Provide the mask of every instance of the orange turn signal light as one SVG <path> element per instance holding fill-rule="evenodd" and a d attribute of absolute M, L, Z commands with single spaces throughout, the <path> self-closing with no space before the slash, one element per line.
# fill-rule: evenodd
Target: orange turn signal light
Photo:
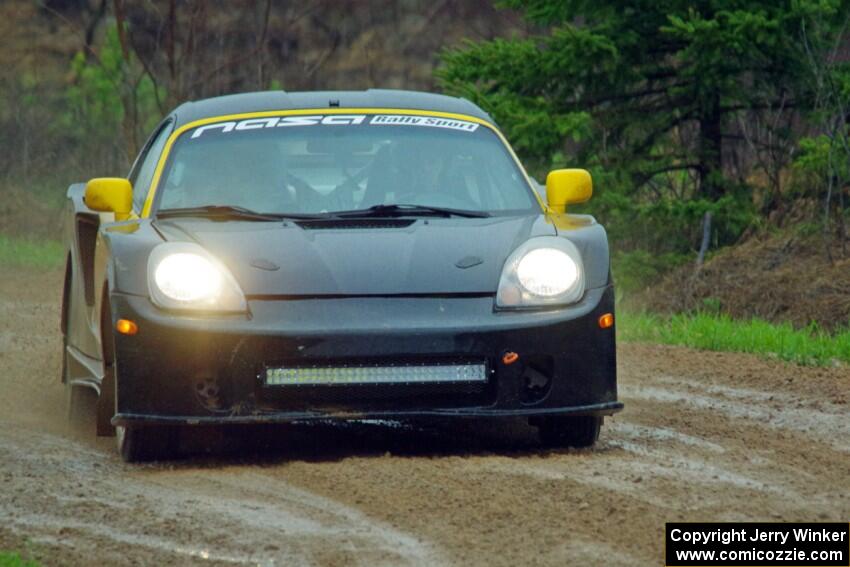
<path fill-rule="evenodd" d="M 614 315 L 611 313 L 606 313 L 599 317 L 598 322 L 600 328 L 605 329 L 613 327 L 614 323 Z"/>
<path fill-rule="evenodd" d="M 519 360 L 519 355 L 515 352 L 509 351 L 504 354 L 502 358 L 502 362 L 506 365 L 512 364 Z"/>
<path fill-rule="evenodd" d="M 133 335 L 137 334 L 138 330 L 138 325 L 134 322 L 130 320 L 124 319 L 119 319 L 116 323 L 116 329 L 119 333 L 127 335 Z"/>

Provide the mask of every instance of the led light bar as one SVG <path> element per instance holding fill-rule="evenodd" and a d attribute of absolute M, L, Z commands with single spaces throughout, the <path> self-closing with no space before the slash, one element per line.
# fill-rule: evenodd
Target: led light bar
<path fill-rule="evenodd" d="M 265 384 L 269 386 L 345 384 L 353 385 L 364 384 L 409 384 L 432 383 L 486 382 L 486 366 L 482 364 L 441 364 L 437 365 L 364 366 L 312 367 L 281 367 L 267 368 L 265 372 Z"/>

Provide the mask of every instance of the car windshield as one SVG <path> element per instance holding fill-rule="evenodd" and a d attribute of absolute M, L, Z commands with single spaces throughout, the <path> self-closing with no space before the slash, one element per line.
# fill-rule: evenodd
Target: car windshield
<path fill-rule="evenodd" d="M 317 214 L 370 209 L 382 205 L 409 205 L 506 215 L 529 212 L 540 209 L 523 174 L 503 143 L 490 128 L 472 122 L 424 116 L 390 115 L 317 115 L 250 119 L 239 122 L 222 122 L 200 126 L 182 134 L 172 149 L 158 189 L 158 211 L 213 206 L 239 207 L 263 214 Z"/>

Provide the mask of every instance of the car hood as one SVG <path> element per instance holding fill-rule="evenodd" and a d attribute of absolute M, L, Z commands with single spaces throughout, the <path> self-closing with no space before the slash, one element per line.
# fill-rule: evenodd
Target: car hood
<path fill-rule="evenodd" d="M 167 240 L 197 242 L 227 266 L 248 296 L 295 296 L 495 293 L 506 257 L 521 243 L 532 236 L 555 235 L 555 230 L 541 214 L 512 217 L 429 219 L 395 219 L 347 222 L 342 225 L 326 222 L 218 222 L 204 219 L 188 218 L 160 220 L 156 226 Z"/>

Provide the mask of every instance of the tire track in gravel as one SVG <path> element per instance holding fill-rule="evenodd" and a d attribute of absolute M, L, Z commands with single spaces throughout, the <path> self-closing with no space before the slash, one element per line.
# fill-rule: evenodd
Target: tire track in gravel
<path fill-rule="evenodd" d="M 436 565 L 446 561 L 425 542 L 371 518 L 355 509 L 278 480 L 274 481 L 246 467 L 193 470 L 164 470 L 157 465 L 136 468 L 120 464 L 109 454 L 52 436 L 0 422 L 4 434 L 0 441 L 0 461 L 4 462 L 2 482 L 16 484 L 12 499 L 0 498 L 0 517 L 4 518 L 4 527 L 40 543 L 69 545 L 117 554 L 129 546 L 131 555 L 154 552 L 178 560 L 207 559 L 222 563 L 264 565 L 314 565 L 332 557 L 351 565 Z"/>

